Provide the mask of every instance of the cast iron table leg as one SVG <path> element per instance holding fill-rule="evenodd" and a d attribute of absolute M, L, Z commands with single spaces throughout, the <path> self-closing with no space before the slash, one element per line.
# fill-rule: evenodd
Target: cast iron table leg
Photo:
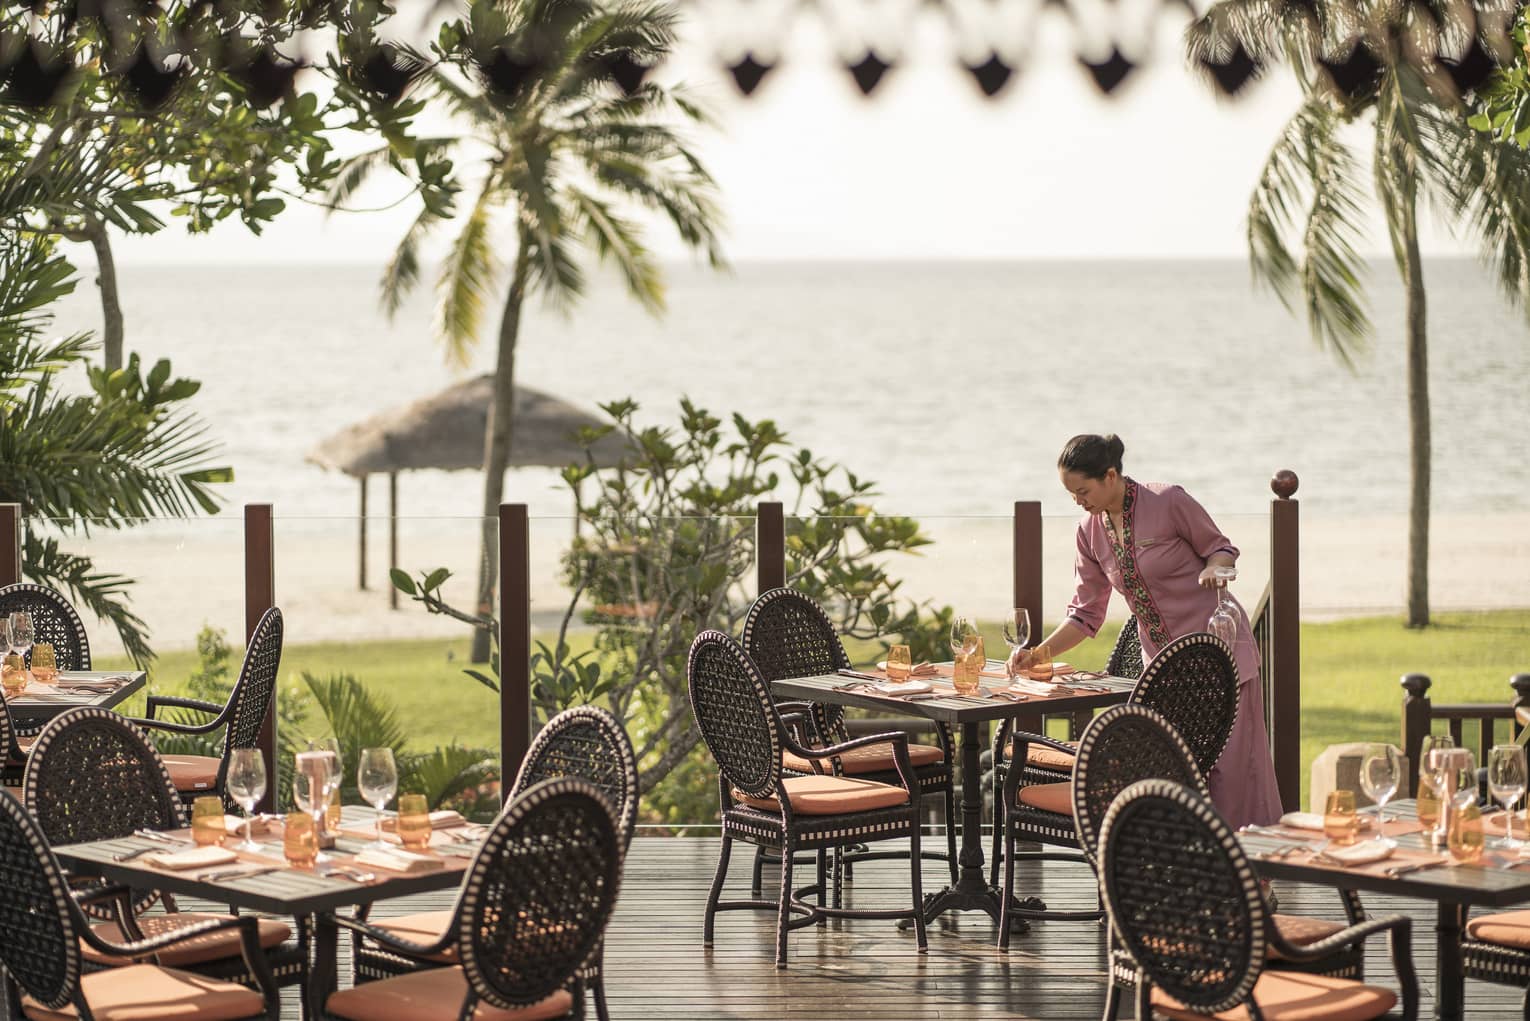
<path fill-rule="evenodd" d="M 988 884 L 984 867 L 985 860 L 981 828 L 983 801 L 983 789 L 980 759 L 981 748 L 978 723 L 961 724 L 961 841 L 959 855 L 960 872 L 958 882 L 926 897 L 926 923 L 948 910 L 982 910 L 997 922 L 1000 916 L 1002 891 Z M 1017 933 L 1028 932 L 1029 924 L 1011 911 L 1011 931 Z M 1039 901 L 1027 901 L 1021 906 L 1036 909 L 1045 909 Z"/>
<path fill-rule="evenodd" d="M 312 958 L 304 1005 L 304 1016 L 311 1021 L 316 1021 L 324 1016 L 324 1008 L 330 994 L 336 991 L 338 983 L 337 968 L 338 928 L 330 912 L 321 912 L 298 921 L 300 925 L 311 925 L 313 934 L 312 947 Z"/>
<path fill-rule="evenodd" d="M 1464 980 L 1461 941 L 1467 910 L 1461 905 L 1442 902 L 1438 906 L 1436 931 L 1437 937 L 1437 987 L 1435 1017 L 1443 1021 L 1460 1021 L 1464 1013 Z"/>

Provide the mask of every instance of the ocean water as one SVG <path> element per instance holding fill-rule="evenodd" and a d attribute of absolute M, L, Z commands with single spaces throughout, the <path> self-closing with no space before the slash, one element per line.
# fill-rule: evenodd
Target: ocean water
<path fill-rule="evenodd" d="M 674 423 L 681 394 L 718 413 L 773 418 L 793 441 L 880 483 L 882 510 L 922 516 L 1003 515 L 1013 500 L 1040 498 L 1047 514 L 1070 512 L 1053 470 L 1058 449 L 1075 432 L 1116 431 L 1125 441 L 1130 475 L 1181 482 L 1217 514 L 1255 513 L 1267 506 L 1269 476 L 1282 467 L 1299 473 L 1304 507 L 1313 514 L 1393 515 L 1407 512 L 1407 440 L 1401 291 L 1390 263 L 1374 264 L 1370 285 L 1377 338 L 1353 373 L 1313 345 L 1303 325 L 1269 294 L 1254 291 L 1244 262 L 750 264 L 723 275 L 692 266 L 671 267 L 667 315 L 654 320 L 623 295 L 615 279 L 598 278 L 572 315 L 533 304 L 521 331 L 519 379 L 588 409 L 620 396 L 637 399 L 648 422 Z M 121 278 L 129 348 L 204 381 L 194 404 L 237 472 L 229 502 L 272 501 L 281 516 L 354 515 L 358 506 L 355 481 L 304 462 L 317 441 L 347 424 L 435 392 L 465 374 L 448 366 L 431 332 L 431 295 L 426 288 L 391 323 L 379 312 L 374 268 L 127 268 Z M 1472 261 L 1438 261 L 1428 266 L 1436 511 L 1490 512 L 1530 510 L 1530 461 L 1521 410 L 1530 369 L 1530 331 Z M 477 474 L 425 472 L 402 478 L 401 512 L 421 516 L 474 515 L 481 499 Z M 570 502 L 552 470 L 513 471 L 506 498 L 528 502 L 534 514 L 567 514 Z M 59 309 L 60 329 L 94 329 L 99 321 L 90 273 Z M 491 309 L 471 373 L 489 368 L 498 309 Z M 374 481 L 374 513 L 382 509 L 383 485 Z"/>

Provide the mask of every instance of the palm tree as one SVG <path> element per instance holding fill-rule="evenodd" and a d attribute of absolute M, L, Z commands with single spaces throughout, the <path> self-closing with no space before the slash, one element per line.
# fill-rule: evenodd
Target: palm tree
<path fill-rule="evenodd" d="M 475 0 L 466 23 L 444 31 L 431 59 L 412 56 L 424 95 L 442 102 L 466 129 L 461 137 L 420 139 L 414 150 L 420 168 L 439 167 L 454 148 L 462 165 L 482 171 L 468 189 L 472 201 L 462 216 L 428 200 L 387 265 L 382 282 L 383 304 L 391 316 L 419 279 L 421 246 L 433 229 L 450 220 L 459 226 L 437 280 L 436 332 L 451 362 L 465 364 L 478 341 L 486 303 L 504 286 L 497 338 L 495 385 L 484 445 L 483 538 L 478 592 L 479 614 L 489 613 L 497 571 L 497 511 L 513 436 L 512 405 L 516 354 L 524 302 L 536 292 L 567 312 L 587 288 L 578 253 L 585 246 L 618 270 L 631 296 L 652 313 L 664 310 L 664 277 L 628 210 L 655 211 L 670 222 L 687 246 L 704 252 L 713 268 L 725 265 L 717 236 L 721 219 L 713 181 L 680 132 L 680 125 L 708 123 L 704 114 L 680 89 L 631 80 L 635 69 L 658 64 L 675 45 L 676 13 L 670 4 L 635 0 L 600 5 L 589 0 Z M 327 196 L 332 206 L 348 198 L 371 171 L 387 164 L 403 170 L 398 148 L 385 146 L 350 159 Z M 487 658 L 487 634 L 475 631 L 474 661 Z M 509 249 L 515 253 L 503 268 L 496 253 Z"/>
<path fill-rule="evenodd" d="M 1253 275 L 1273 288 L 1288 309 L 1304 308 L 1313 339 L 1351 368 L 1373 333 L 1363 294 L 1364 265 L 1356 250 L 1366 189 L 1361 162 L 1342 136 L 1345 126 L 1361 123 L 1371 135 L 1370 191 L 1380 208 L 1406 295 L 1405 331 L 1410 442 L 1410 499 L 1407 604 L 1408 627 L 1429 624 L 1428 570 L 1431 446 L 1425 283 L 1419 245 L 1418 210 L 1424 198 L 1475 242 L 1509 302 L 1523 305 L 1530 296 L 1530 155 L 1471 127 L 1451 67 L 1418 54 L 1498 47 L 1503 41 L 1487 16 L 1478 18 L 1482 38 L 1462 31 L 1454 9 L 1440 9 L 1437 21 L 1423 16 L 1423 6 L 1382 2 L 1358 6 L 1315 0 L 1220 0 L 1186 32 L 1190 60 L 1208 71 L 1244 59 L 1287 62 L 1301 87 L 1304 100 L 1277 140 L 1250 197 L 1247 236 Z"/>

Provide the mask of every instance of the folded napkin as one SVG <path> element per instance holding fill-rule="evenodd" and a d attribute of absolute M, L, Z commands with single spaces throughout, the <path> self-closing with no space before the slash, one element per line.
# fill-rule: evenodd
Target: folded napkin
<path fill-rule="evenodd" d="M 358 865 L 407 874 L 427 872 L 444 868 L 444 862 L 438 857 L 390 847 L 386 849 L 368 848 L 355 857 L 354 862 Z"/>
<path fill-rule="evenodd" d="M 1324 829 L 1324 817 L 1320 813 L 1296 811 L 1287 813 L 1279 819 L 1279 825 L 1290 828 L 1315 830 L 1320 831 Z"/>
<path fill-rule="evenodd" d="M 1329 845 L 1322 853 L 1328 858 L 1338 861 L 1345 865 L 1362 865 L 1384 860 L 1392 855 L 1396 846 L 1394 842 L 1371 839 L 1359 842 L 1348 846 Z"/>
<path fill-rule="evenodd" d="M 909 672 L 911 677 L 937 676 L 940 673 L 936 666 L 928 662 L 921 662 L 912 666 Z M 877 669 L 885 673 L 887 668 L 886 660 L 877 662 Z"/>
<path fill-rule="evenodd" d="M 460 813 L 454 810 L 437 810 L 429 813 L 430 824 L 432 829 L 452 828 L 465 825 L 466 821 Z M 396 816 L 390 816 L 382 820 L 381 827 L 386 832 L 395 832 L 397 827 Z"/>
<path fill-rule="evenodd" d="M 272 818 L 262 815 L 254 815 L 251 819 L 251 835 L 265 835 L 272 831 Z M 243 836 L 245 829 L 245 821 L 242 817 L 231 815 L 225 815 L 224 819 L 226 832 L 231 835 Z"/>
<path fill-rule="evenodd" d="M 218 846 L 209 845 L 176 850 L 156 851 L 143 856 L 141 860 L 154 866 L 178 871 L 187 869 L 212 867 L 238 861 L 238 856 L 234 851 Z"/>
<path fill-rule="evenodd" d="M 901 682 L 886 681 L 873 685 L 874 689 L 880 693 L 900 696 L 929 693 L 934 689 L 927 682 L 916 680 L 909 680 Z"/>

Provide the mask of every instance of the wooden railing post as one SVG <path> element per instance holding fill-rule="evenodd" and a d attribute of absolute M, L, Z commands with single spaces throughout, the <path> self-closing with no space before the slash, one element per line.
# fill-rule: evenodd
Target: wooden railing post
<path fill-rule="evenodd" d="M 1509 736 L 1511 740 L 1516 740 L 1520 732 L 1530 721 L 1526 716 L 1530 711 L 1530 674 L 1521 674 L 1511 675 L 1509 683 L 1515 694 L 1512 704 L 1515 714 L 1510 724 Z"/>
<path fill-rule="evenodd" d="M 1293 498 L 1300 482 L 1294 472 L 1282 469 L 1271 480 L 1271 490 L 1277 495 L 1271 506 L 1271 624 L 1269 635 L 1271 673 L 1270 726 L 1273 762 L 1282 805 L 1288 812 L 1300 808 L 1301 735 L 1299 503 Z"/>
<path fill-rule="evenodd" d="M 782 502 L 761 502 L 758 507 L 756 523 L 756 549 L 757 595 L 786 585 L 784 536 L 784 515 Z"/>
<path fill-rule="evenodd" d="M 275 604 L 274 557 L 274 537 L 272 504 L 246 504 L 244 510 L 244 553 L 246 646 L 251 641 L 262 615 Z M 257 805 L 257 812 L 275 812 L 278 770 L 276 752 L 278 739 L 276 702 L 279 697 L 280 687 L 279 682 L 273 695 L 257 742 L 262 754 L 269 782 L 266 793 Z"/>
<path fill-rule="evenodd" d="M 1415 797 L 1417 793 L 1419 759 L 1423 738 L 1431 729 L 1431 703 L 1427 693 L 1432 683 L 1428 676 L 1421 674 L 1408 674 L 1401 677 L 1400 684 L 1405 691 L 1402 707 L 1402 748 L 1409 764 L 1409 775 L 1406 787 L 1406 796 Z"/>
<path fill-rule="evenodd" d="M 1012 557 L 1012 607 L 1030 609 L 1032 630 L 1031 645 L 1040 640 L 1044 626 L 1041 616 L 1043 611 L 1042 530 L 1040 501 L 1015 501 L 1013 511 Z"/>
<path fill-rule="evenodd" d="M 22 517 L 20 504 L 15 503 L 0 503 L 0 587 L 21 582 L 21 551 L 22 547 L 21 526 Z"/>
<path fill-rule="evenodd" d="M 499 505 L 498 522 L 499 535 L 500 719 L 502 773 L 501 778 L 501 797 L 507 800 L 530 743 L 532 726 L 530 666 L 531 648 L 530 613 L 529 520 L 527 504 L 503 504 Z"/>

